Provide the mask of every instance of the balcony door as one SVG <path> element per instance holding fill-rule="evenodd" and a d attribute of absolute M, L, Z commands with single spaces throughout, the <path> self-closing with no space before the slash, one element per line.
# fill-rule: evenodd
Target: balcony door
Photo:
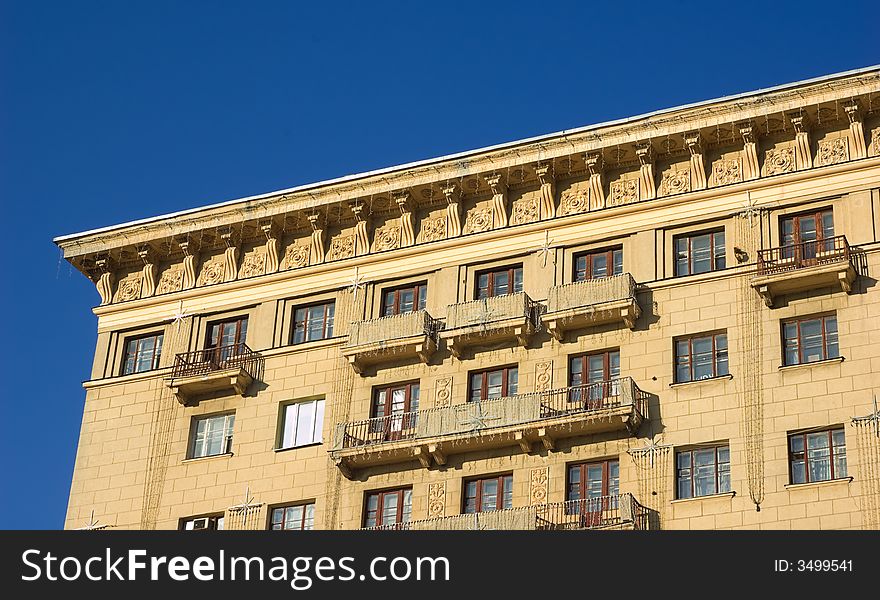
<path fill-rule="evenodd" d="M 809 263 L 815 259 L 818 253 L 834 250 L 834 227 L 832 210 L 822 210 L 814 212 L 785 217 L 780 220 L 780 236 L 782 248 L 782 258 Z"/>
<path fill-rule="evenodd" d="M 569 394 L 569 401 L 584 404 L 583 408 L 588 410 L 602 408 L 606 400 L 619 395 L 620 355 L 618 350 L 611 350 L 601 352 L 575 356 L 570 359 L 569 370 L 569 384 L 572 389 Z"/>
<path fill-rule="evenodd" d="M 398 440 L 413 434 L 417 423 L 417 414 L 419 402 L 419 383 L 415 382 L 377 389 L 374 391 L 372 433 L 381 435 L 383 440 Z"/>
<path fill-rule="evenodd" d="M 597 462 L 583 463 L 570 465 L 568 469 L 567 514 L 576 515 L 578 526 L 582 528 L 595 527 L 608 520 L 618 508 L 619 480 L 619 461 L 615 459 Z"/>
<path fill-rule="evenodd" d="M 237 318 L 214 323 L 209 326 L 206 348 L 216 350 L 213 354 L 213 360 L 219 363 L 225 361 L 234 356 L 242 354 L 242 346 L 245 342 L 247 330 L 248 317 Z"/>

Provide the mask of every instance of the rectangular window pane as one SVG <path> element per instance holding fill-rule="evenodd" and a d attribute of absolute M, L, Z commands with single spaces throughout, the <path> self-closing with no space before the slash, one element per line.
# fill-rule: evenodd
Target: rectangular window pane
<path fill-rule="evenodd" d="M 296 433 L 296 439 L 295 444 L 298 446 L 311 443 L 314 430 L 315 406 L 315 402 L 306 402 L 300 404 L 297 422 Z"/>
<path fill-rule="evenodd" d="M 299 405 L 297 404 L 291 404 L 284 407 L 283 420 L 283 426 L 282 441 L 281 448 L 290 448 L 294 446 L 295 442 L 295 435 L 297 428 L 297 416 Z"/>
<path fill-rule="evenodd" d="M 691 273 L 696 274 L 712 271 L 711 250 L 711 235 L 701 235 L 691 238 L 691 264 L 692 266 Z"/>
<path fill-rule="evenodd" d="M 682 276 L 690 274 L 689 263 L 688 238 L 683 237 L 675 239 L 675 276 Z"/>
<path fill-rule="evenodd" d="M 514 269 L 514 283 L 512 293 L 518 293 L 522 292 L 523 288 L 523 272 L 522 267 L 518 267 Z"/>
<path fill-rule="evenodd" d="M 726 268 L 726 261 L 725 238 L 724 232 L 720 232 L 713 234 L 714 252 L 714 270 L 721 270 Z"/>

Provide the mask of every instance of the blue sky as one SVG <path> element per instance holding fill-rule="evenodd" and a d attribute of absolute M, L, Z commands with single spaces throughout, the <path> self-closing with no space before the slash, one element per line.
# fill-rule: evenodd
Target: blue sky
<path fill-rule="evenodd" d="M 876 2 L 849 2 L 845 9 L 812 2 L 666 2 L 640 11 L 635 3 L 359 2 L 355 3 L 104 1 L 57 2 L 0 0 L 0 205 L 3 217 L 2 311 L 7 338 L 0 346 L 2 414 L 0 421 L 0 528 L 59 528 L 63 524 L 84 399 L 81 381 L 88 377 L 95 340 L 97 294 L 92 283 L 60 262 L 54 236 L 325 179 L 879 63 Z"/>

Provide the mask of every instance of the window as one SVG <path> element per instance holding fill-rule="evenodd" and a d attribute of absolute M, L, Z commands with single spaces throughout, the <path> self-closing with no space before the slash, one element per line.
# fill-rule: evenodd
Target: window
<path fill-rule="evenodd" d="M 728 375 L 728 350 L 726 333 L 716 333 L 675 340 L 674 344 L 675 348 L 675 382 L 680 383 L 713 378 Z"/>
<path fill-rule="evenodd" d="M 269 530 L 297 530 L 302 531 L 314 529 L 314 503 L 307 504 L 301 504 L 277 507 L 271 510 Z"/>
<path fill-rule="evenodd" d="M 191 447 L 190 458 L 198 458 L 231 453 L 234 422 L 234 414 L 223 414 L 201 417 L 194 419 L 193 434 L 193 439 Z"/>
<path fill-rule="evenodd" d="M 522 292 L 523 286 L 523 271 L 522 266 L 516 266 L 481 272 L 477 274 L 477 288 L 476 292 L 477 299 L 482 299 L 509 294 Z"/>
<path fill-rule="evenodd" d="M 516 366 L 471 373 L 470 384 L 469 401 L 474 402 L 489 400 L 516 395 L 518 387 L 518 370 Z"/>
<path fill-rule="evenodd" d="M 595 252 L 591 252 L 575 256 L 575 270 L 573 280 L 577 282 L 606 277 L 621 274 L 623 270 L 623 252 L 622 248 L 616 248 Z"/>
<path fill-rule="evenodd" d="M 219 514 L 200 517 L 194 517 L 182 519 L 180 523 L 179 529 L 187 531 L 220 530 L 224 530 L 224 518 L 223 514 Z"/>
<path fill-rule="evenodd" d="M 512 484 L 513 478 L 511 474 L 506 474 L 488 478 L 466 481 L 463 508 L 464 514 L 471 514 L 512 508 L 512 497 L 513 493 Z"/>
<path fill-rule="evenodd" d="M 684 499 L 731 492 L 730 477 L 730 459 L 728 446 L 717 446 L 719 447 L 702 448 L 678 452 L 676 456 L 677 490 L 677 498 Z"/>
<path fill-rule="evenodd" d="M 420 389 L 418 381 L 374 389 L 371 432 L 384 434 L 382 439 L 390 440 L 399 439 L 408 433 L 412 433 L 417 423 L 417 413 L 419 405 L 419 393 Z"/>
<path fill-rule="evenodd" d="M 427 285 L 424 281 L 416 284 L 398 288 L 383 291 L 382 302 L 382 316 L 391 316 L 413 312 L 425 309 L 426 303 Z"/>
<path fill-rule="evenodd" d="M 814 432 L 793 434 L 789 436 L 789 451 L 790 475 L 792 484 L 826 481 L 847 477 L 845 434 L 843 428 Z"/>
<path fill-rule="evenodd" d="M 780 237 L 782 246 L 789 246 L 814 242 L 830 239 L 834 237 L 834 227 L 832 210 L 827 209 L 780 218 Z M 815 252 L 815 244 L 810 244 L 813 248 Z"/>
<path fill-rule="evenodd" d="M 127 339 L 125 343 L 125 353 L 123 363 L 122 375 L 125 375 L 147 371 L 158 368 L 161 354 L 164 336 L 163 334 L 154 334 L 150 335 Z"/>
<path fill-rule="evenodd" d="M 837 324 L 835 315 L 822 316 L 783 322 L 784 365 L 794 365 L 825 360 L 839 357 L 838 336 Z"/>
<path fill-rule="evenodd" d="M 679 236 L 674 239 L 675 257 L 675 276 L 681 276 L 690 275 L 725 269 L 726 264 L 725 236 L 724 231 L 717 231 L 690 235 Z"/>
<path fill-rule="evenodd" d="M 582 463 L 569 465 L 568 470 L 567 501 L 585 500 L 605 496 L 617 496 L 619 492 L 619 460 L 607 460 L 602 462 Z"/>
<path fill-rule="evenodd" d="M 292 343 L 297 344 L 310 341 L 333 338 L 333 326 L 335 307 L 335 302 L 330 302 L 295 308 Z"/>
<path fill-rule="evenodd" d="M 391 526 L 410 522 L 411 518 L 412 498 L 413 491 L 409 488 L 366 493 L 363 527 Z"/>
<path fill-rule="evenodd" d="M 280 448 L 284 449 L 297 447 L 322 442 L 322 434 L 324 415 L 325 401 L 321 399 L 312 401 L 291 403 L 283 406 L 281 438 Z"/>
<path fill-rule="evenodd" d="M 215 359 L 219 362 L 241 354 L 246 337 L 248 320 L 246 316 L 214 323 L 209 325 L 206 349 L 216 349 Z"/>
<path fill-rule="evenodd" d="M 569 384 L 571 388 L 568 398 L 570 402 L 583 402 L 586 409 L 600 408 L 604 399 L 617 396 L 619 392 L 620 356 L 618 349 L 601 352 L 574 356 L 569 359 Z"/>

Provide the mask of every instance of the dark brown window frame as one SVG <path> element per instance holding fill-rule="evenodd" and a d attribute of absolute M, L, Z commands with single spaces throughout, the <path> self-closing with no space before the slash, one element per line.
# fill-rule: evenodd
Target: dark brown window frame
<path fill-rule="evenodd" d="M 413 308 L 411 312 L 416 312 L 420 310 L 424 310 L 425 306 L 421 304 L 420 294 L 423 289 L 425 293 L 425 305 L 427 302 L 427 281 L 420 281 L 415 283 L 386 288 L 381 291 L 381 305 L 380 316 L 394 316 L 407 313 L 402 313 L 400 309 L 400 292 L 408 290 L 413 290 Z M 386 296 L 390 293 L 394 293 L 394 299 L 391 313 L 387 313 L 388 307 Z"/>
<path fill-rule="evenodd" d="M 721 490 L 721 474 L 720 465 L 727 464 L 727 469 L 728 477 L 732 478 L 731 471 L 730 449 L 729 444 L 719 443 L 716 445 L 708 445 L 700 447 L 696 447 L 680 449 L 675 452 L 675 493 L 677 499 L 688 499 L 706 497 L 728 493 L 731 490 Z M 714 449 L 714 462 L 715 492 L 711 494 L 696 495 L 696 489 L 695 464 L 694 453 L 700 451 Z M 679 493 L 680 469 L 678 465 L 678 457 L 683 454 L 690 454 L 690 481 L 691 495 L 683 498 Z M 718 451 L 726 448 L 728 452 L 728 462 L 719 462 Z M 732 487 L 732 479 L 729 482 Z"/>
<path fill-rule="evenodd" d="M 398 382 L 373 387 L 371 406 L 371 418 L 378 418 L 392 416 L 392 414 L 405 414 L 411 412 L 413 386 L 420 386 L 420 380 L 414 380 L 405 382 Z M 406 409 L 401 413 L 390 413 L 383 411 L 383 414 L 378 414 L 379 407 L 378 402 L 379 395 L 382 391 L 386 391 L 386 409 L 390 400 L 393 391 L 401 388 L 405 388 L 405 403 Z"/>
<path fill-rule="evenodd" d="M 620 375 L 611 376 L 610 358 L 613 353 L 618 353 L 618 361 L 620 357 L 620 348 L 610 348 L 603 350 L 577 354 L 568 356 L 568 384 L 570 387 L 578 385 L 586 385 L 590 384 L 586 380 L 577 385 L 573 381 L 574 370 L 572 368 L 574 361 L 580 361 L 582 370 L 581 374 L 586 378 L 589 371 L 589 359 L 600 355 L 603 359 L 603 379 L 600 381 L 610 381 L 620 377 Z M 599 382 L 590 382 L 594 384 Z"/>
<path fill-rule="evenodd" d="M 794 479 L 794 454 L 791 449 L 791 438 L 802 437 L 803 448 L 804 476 L 805 481 L 802 483 L 817 483 L 825 481 L 832 481 L 849 478 L 847 464 L 847 475 L 840 477 L 836 476 L 835 471 L 835 459 L 833 437 L 834 432 L 844 432 L 843 456 L 845 460 L 847 456 L 845 439 L 846 439 L 844 426 L 833 426 L 826 429 L 799 432 L 788 434 L 786 439 L 789 469 L 789 480 L 793 485 Z M 829 447 L 830 478 L 815 481 L 811 481 L 810 476 L 810 465 L 808 457 L 807 436 L 815 433 L 825 433 L 828 435 Z"/>
<path fill-rule="evenodd" d="M 610 468 L 612 463 L 617 463 L 618 467 L 618 479 L 620 463 L 619 458 L 608 458 L 606 459 L 572 463 L 566 465 L 566 482 L 565 495 L 566 501 L 573 501 L 584 500 L 586 497 L 586 480 L 587 468 L 592 466 L 601 465 L 603 470 L 602 479 L 602 496 L 610 496 Z M 568 497 L 571 489 L 571 469 L 578 468 L 580 472 L 580 480 L 578 484 L 578 491 L 579 497 L 574 499 Z"/>
<path fill-rule="evenodd" d="M 488 401 L 488 375 L 495 372 L 502 371 L 502 398 L 509 396 L 510 372 L 513 368 L 517 370 L 517 394 L 518 392 L 518 364 L 511 364 L 502 366 L 468 372 L 468 394 L 467 398 L 468 402 L 483 401 Z M 473 387 L 472 382 L 475 375 L 481 375 L 480 400 L 472 400 Z"/>
<path fill-rule="evenodd" d="M 493 481 L 498 481 L 498 491 L 496 495 L 496 510 L 504 510 L 512 507 L 503 507 L 503 499 L 505 494 L 504 479 L 510 478 L 511 491 L 513 484 L 513 472 L 506 472 L 501 474 L 467 479 L 463 481 L 461 510 L 462 514 L 472 514 L 491 511 L 483 511 L 482 506 L 482 490 L 484 482 Z M 474 504 L 475 508 L 474 513 L 467 513 L 466 510 L 468 497 L 467 494 L 467 488 L 469 483 L 476 483 Z"/>
<path fill-rule="evenodd" d="M 839 329 L 837 334 L 838 338 L 837 344 L 838 348 L 837 356 L 828 357 L 828 342 L 827 319 L 834 318 L 836 324 L 837 316 L 836 312 L 807 316 L 781 320 L 780 331 L 782 342 L 782 366 L 791 366 L 807 364 L 813 364 L 809 361 L 802 361 L 802 353 L 803 347 L 801 329 L 801 324 L 808 321 L 820 320 L 822 328 L 822 347 L 823 357 L 821 361 L 812 361 L 813 363 L 836 359 L 840 358 L 839 343 Z M 787 340 L 785 332 L 786 325 L 793 323 L 797 323 L 797 346 L 798 362 L 792 363 L 787 362 L 786 351 L 786 344 Z"/>
<path fill-rule="evenodd" d="M 152 353 L 151 366 L 149 369 L 141 370 L 136 370 L 136 359 L 134 371 L 127 371 L 126 368 L 129 357 L 128 347 L 133 342 L 138 342 L 150 338 L 162 338 L 162 344 L 161 345 L 164 349 L 164 331 L 157 331 L 152 333 L 142 334 L 125 337 L 123 340 L 122 351 L 122 363 L 119 371 L 121 375 L 127 375 L 146 372 L 158 369 L 161 358 L 161 350 L 157 353 L 157 345 L 155 340 Z M 137 349 L 134 354 L 137 355 Z"/>
<path fill-rule="evenodd" d="M 402 520 L 404 512 L 404 492 L 410 491 L 410 503 L 412 503 L 412 486 L 404 486 L 404 487 L 381 490 L 366 491 L 364 495 L 363 508 L 362 527 L 380 527 L 390 525 L 396 525 L 406 522 Z M 394 523 L 384 523 L 383 501 L 384 497 L 389 495 L 399 495 L 397 507 L 397 512 Z M 372 525 L 367 525 L 368 514 L 369 510 L 369 501 L 372 496 L 377 496 L 376 524 Z M 410 504 L 410 511 L 413 506 Z"/>
<path fill-rule="evenodd" d="M 476 271 L 474 281 L 475 285 L 474 296 L 475 299 L 481 299 L 480 290 L 480 277 L 484 275 L 488 276 L 486 289 L 487 291 L 485 298 L 495 297 L 499 295 L 506 295 L 518 293 L 515 289 L 515 272 L 520 271 L 521 275 L 524 276 L 523 265 L 520 263 L 513 265 Z M 495 294 L 494 289 L 495 285 L 494 281 L 496 276 L 505 272 L 508 276 L 508 292 L 505 294 Z"/>
<path fill-rule="evenodd" d="M 622 260 L 623 248 L 623 246 L 615 246 L 604 249 L 580 252 L 573 255 L 573 267 L 572 282 L 589 281 L 595 279 L 592 275 L 592 266 L 594 258 L 605 254 L 607 263 L 611 271 L 611 273 L 605 277 L 611 277 L 620 273 L 614 273 L 614 253 L 620 252 Z M 578 261 L 585 258 L 584 278 L 578 278 L 581 271 L 578 267 Z M 622 261 L 621 262 L 621 273 L 623 272 Z"/>
<path fill-rule="evenodd" d="M 725 377 L 729 375 L 729 343 L 726 329 L 717 331 L 701 333 L 685 336 L 677 337 L 673 339 L 673 381 L 676 383 L 686 383 L 705 380 L 703 379 L 695 379 L 695 375 L 694 371 L 695 365 L 693 345 L 694 341 L 711 337 L 712 343 L 712 375 L 709 379 L 715 379 L 721 377 Z M 678 343 L 688 341 L 688 352 L 687 356 L 689 371 L 689 378 L 686 380 L 680 380 L 678 376 Z M 727 347 L 725 351 L 727 354 L 727 373 L 718 373 L 718 367 L 719 363 L 718 358 L 718 336 L 724 336 Z"/>
<path fill-rule="evenodd" d="M 718 233 L 725 236 L 725 246 L 727 242 L 726 231 L 723 227 L 721 228 L 709 229 L 680 234 L 673 236 L 672 244 L 673 256 L 673 273 L 674 277 L 682 277 L 713 272 L 717 272 L 724 269 L 716 268 L 715 237 Z M 693 239 L 705 235 L 712 236 L 710 240 L 710 257 L 711 269 L 702 273 L 695 273 L 692 268 L 693 246 Z M 688 244 L 688 266 L 687 273 L 678 273 L 677 270 L 678 259 L 677 250 L 678 241 L 682 239 L 687 239 Z M 726 252 L 725 248 L 725 268 L 727 267 Z"/>
<path fill-rule="evenodd" d="M 241 315 L 243 316 L 232 317 L 215 320 L 208 323 L 206 328 L 205 345 L 205 349 L 221 347 L 223 325 L 236 324 L 235 340 L 232 345 L 244 344 L 246 340 L 247 330 L 247 323 L 249 319 L 249 315 Z M 216 343 L 212 343 L 212 339 L 215 327 L 217 327 L 217 339 Z"/>
<path fill-rule="evenodd" d="M 298 305 L 294 306 L 291 314 L 290 345 L 296 345 L 333 338 L 333 329 L 335 325 L 335 299 Z M 308 317 L 308 310 L 317 307 L 323 307 L 322 320 L 322 337 L 315 339 L 307 339 L 307 332 L 309 328 L 310 319 Z M 306 311 L 306 316 L 303 327 L 303 340 L 296 341 L 297 324 L 300 322 L 297 319 L 297 312 L 301 310 Z M 332 306 L 334 314 L 331 320 L 328 316 Z"/>
<path fill-rule="evenodd" d="M 314 519 L 315 501 L 306 501 L 304 502 L 299 502 L 272 506 L 269 510 L 268 519 L 268 525 L 267 529 L 273 531 L 306 531 L 314 529 Z M 279 510 L 285 511 L 297 507 L 302 507 L 303 509 L 299 528 L 290 528 L 284 527 L 286 520 L 282 512 L 281 527 L 277 528 L 273 527 L 276 523 L 274 519 L 275 512 Z M 305 528 L 308 506 L 312 506 L 312 527 L 308 529 Z"/>
<path fill-rule="evenodd" d="M 816 219 L 816 226 L 817 242 L 825 239 L 822 224 L 823 218 L 826 213 L 831 214 L 832 220 L 832 224 L 834 218 L 833 207 L 827 206 L 818 209 L 813 209 L 790 214 L 780 215 L 778 222 L 780 246 L 782 246 L 784 237 L 783 230 L 785 223 L 791 221 L 793 224 L 793 239 L 789 245 L 796 245 L 802 243 L 800 229 L 800 219 L 807 217 L 812 217 Z"/>

